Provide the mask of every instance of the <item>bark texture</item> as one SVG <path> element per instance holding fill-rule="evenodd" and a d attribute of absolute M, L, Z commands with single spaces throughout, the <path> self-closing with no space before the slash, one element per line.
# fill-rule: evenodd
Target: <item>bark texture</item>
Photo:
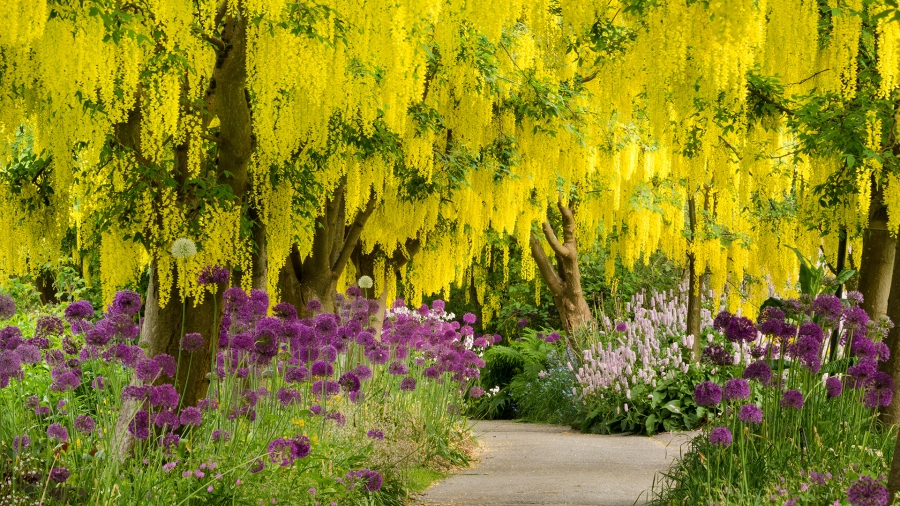
<path fill-rule="evenodd" d="M 406 264 L 417 254 L 421 247 L 421 241 L 417 238 L 406 240 L 402 249 L 398 248 L 390 255 L 385 253 L 380 246 L 376 246 L 371 253 L 363 253 L 361 247 L 357 246 L 352 255 L 352 259 L 357 271 L 360 275 L 367 275 L 375 279 L 376 274 L 374 269 L 376 260 L 383 257 L 388 268 L 383 274 L 384 279 L 380 280 L 379 286 L 387 287 L 396 282 L 399 271 Z M 369 293 L 365 295 L 378 301 L 379 309 L 371 323 L 376 338 L 380 338 L 383 327 L 388 300 L 388 291 L 386 287 L 379 293 Z"/>
<path fill-rule="evenodd" d="M 896 265 L 900 262 L 900 254 L 894 254 L 894 263 L 890 280 L 890 293 L 887 305 L 887 316 L 896 324 L 889 332 L 885 342 L 890 350 L 890 358 L 879 365 L 881 370 L 891 375 L 896 385 L 900 385 L 900 266 Z M 889 406 L 881 408 L 881 419 L 886 424 L 895 424 L 900 423 L 900 399 L 896 398 L 899 393 L 895 387 L 894 398 Z M 895 456 L 891 477 L 893 485 L 900 489 L 900 462 Z M 895 470 L 897 474 L 895 483 Z"/>
<path fill-rule="evenodd" d="M 882 201 L 881 192 L 873 192 L 870 208 L 869 226 L 865 233 L 861 255 L 858 290 L 862 293 L 864 299 L 861 307 L 874 319 L 887 314 L 897 241 L 887 230 L 887 210 Z"/>
<path fill-rule="evenodd" d="M 288 273 L 293 270 L 294 279 L 280 279 L 283 294 L 295 294 L 300 297 L 295 305 L 301 314 L 305 313 L 305 306 L 309 301 L 318 300 L 325 312 L 333 312 L 335 308 L 334 297 L 338 281 L 359 241 L 362 230 L 375 208 L 375 198 L 371 196 L 365 208 L 357 213 L 350 225 L 345 225 L 346 212 L 343 186 L 340 186 L 331 198 L 326 201 L 324 213 L 316 219 L 312 250 L 307 258 L 302 258 L 296 246 L 292 248 L 289 258 L 291 269 L 284 269 Z"/>
<path fill-rule="evenodd" d="M 559 199 L 557 206 L 562 217 L 563 241 L 560 241 L 548 220 L 542 224 L 542 232 L 553 250 L 556 262 L 555 268 L 541 246 L 541 242 L 535 232 L 531 232 L 530 243 L 531 251 L 543 280 L 550 291 L 564 328 L 570 335 L 578 329 L 593 326 L 593 316 L 582 292 L 575 227 L 574 210 Z"/>
<path fill-rule="evenodd" d="M 181 406 L 192 406 L 206 396 L 209 383 L 207 374 L 210 370 L 212 352 L 217 336 L 215 325 L 215 306 L 222 307 L 221 295 L 223 287 L 219 287 L 218 303 L 208 294 L 200 304 L 194 298 L 188 298 L 183 306 L 175 297 L 178 292 L 176 278 L 169 287 L 172 298 L 164 307 L 160 303 L 160 287 L 155 261 L 151 266 L 148 290 L 145 301 L 144 318 L 138 345 L 143 349 L 147 357 L 152 357 L 165 353 L 178 358 L 177 380 L 157 381 L 158 384 L 171 381 L 182 396 Z M 133 447 L 134 439 L 127 431 L 128 425 L 141 405 L 133 401 L 125 401 L 117 423 L 117 445 L 120 457 L 127 455 Z M 193 353 L 179 352 L 182 335 L 182 317 L 184 317 L 184 333 L 200 333 L 206 341 L 207 348 Z"/>

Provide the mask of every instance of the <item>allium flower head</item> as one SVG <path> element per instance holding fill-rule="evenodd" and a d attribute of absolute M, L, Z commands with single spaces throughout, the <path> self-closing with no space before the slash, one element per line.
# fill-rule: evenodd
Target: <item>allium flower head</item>
<path fill-rule="evenodd" d="M 192 406 L 183 409 L 180 415 L 179 420 L 181 425 L 188 426 L 199 426 L 202 422 L 202 414 L 199 408 Z"/>
<path fill-rule="evenodd" d="M 282 387 L 277 391 L 276 396 L 277 400 L 281 405 L 286 407 L 294 404 L 298 404 L 301 399 L 301 394 L 296 390 L 290 388 Z"/>
<path fill-rule="evenodd" d="M 473 324 L 476 322 L 477 318 L 474 314 L 470 313 L 466 313 L 463 317 L 463 321 L 468 324 Z"/>
<path fill-rule="evenodd" d="M 47 434 L 49 438 L 62 442 L 66 442 L 68 439 L 68 433 L 67 429 L 58 423 L 54 423 L 49 426 L 47 430 Z"/>
<path fill-rule="evenodd" d="M 352 471 L 346 474 L 345 482 L 349 482 L 348 488 L 352 490 L 357 482 L 363 483 L 366 490 L 370 492 L 376 492 L 382 488 L 383 481 L 381 476 L 378 472 L 367 469 L 361 469 L 363 470 Z"/>
<path fill-rule="evenodd" d="M 407 376 L 401 381 L 400 390 L 403 391 L 414 391 L 416 387 L 416 379 L 411 376 Z"/>
<path fill-rule="evenodd" d="M 62 320 L 55 316 L 41 316 L 37 322 L 35 332 L 36 337 L 42 337 L 59 336 L 64 333 L 64 326 Z"/>
<path fill-rule="evenodd" d="M 95 427 L 95 422 L 91 416 L 85 415 L 81 415 L 75 418 L 74 425 L 74 429 L 81 433 L 88 434 L 94 431 Z"/>
<path fill-rule="evenodd" d="M 384 439 L 384 435 L 382 431 L 373 429 L 367 432 L 367 437 L 368 437 L 374 440 L 379 440 L 379 441 Z"/>
<path fill-rule="evenodd" d="M 701 360 L 712 365 L 725 366 L 732 365 L 734 361 L 733 355 L 726 350 L 724 346 L 714 343 L 704 348 L 701 356 Z"/>
<path fill-rule="evenodd" d="M 694 399 L 698 406 L 716 406 L 722 401 L 722 388 L 717 384 L 710 381 L 704 381 L 696 386 L 694 392 Z"/>
<path fill-rule="evenodd" d="M 356 391 L 360 389 L 361 385 L 360 379 L 352 372 L 347 372 L 342 375 L 338 381 L 341 386 L 341 389 L 347 392 Z"/>
<path fill-rule="evenodd" d="M 857 291 L 849 291 L 846 295 L 846 301 L 852 305 L 859 305 L 863 303 L 864 299 L 862 292 Z"/>
<path fill-rule="evenodd" d="M 181 341 L 181 346 L 182 350 L 191 353 L 199 351 L 204 349 L 206 343 L 201 334 L 197 333 L 186 333 Z"/>
<path fill-rule="evenodd" d="M 214 283 L 221 284 L 227 283 L 229 280 L 230 274 L 228 269 L 224 267 L 206 265 L 198 276 L 198 284 L 203 285 L 209 285 Z"/>
<path fill-rule="evenodd" d="M 741 407 L 738 415 L 739 419 L 745 423 L 756 424 L 762 423 L 763 415 L 761 408 L 754 404 L 746 404 Z"/>
<path fill-rule="evenodd" d="M 31 446 L 32 442 L 30 437 L 26 435 L 21 435 L 23 436 L 18 436 L 14 437 L 13 442 L 13 449 L 16 453 L 23 449 Z"/>
<path fill-rule="evenodd" d="M 65 318 L 71 322 L 75 320 L 83 320 L 91 318 L 94 316 L 94 309 L 88 300 L 80 300 L 70 304 L 65 310 Z"/>
<path fill-rule="evenodd" d="M 761 361 L 754 362 L 748 365 L 743 372 L 743 378 L 749 381 L 756 380 L 764 385 L 768 385 L 772 378 L 772 373 L 771 369 L 767 363 L 760 360 Z"/>
<path fill-rule="evenodd" d="M 796 409 L 798 410 L 802 408 L 804 404 L 804 399 L 802 393 L 798 390 L 793 389 L 791 390 L 787 390 L 782 396 L 780 403 L 781 406 L 787 408 Z"/>
<path fill-rule="evenodd" d="M 484 389 L 478 386 L 472 386 L 469 392 L 469 396 L 472 398 L 479 398 L 483 396 L 485 392 Z"/>
<path fill-rule="evenodd" d="M 732 444 L 733 438 L 731 433 L 729 429 L 725 427 L 718 427 L 713 429 L 710 433 L 709 439 L 711 444 L 718 446 L 728 447 Z"/>
<path fill-rule="evenodd" d="M 136 364 L 135 372 L 137 379 L 146 383 L 151 383 L 158 377 L 162 369 L 155 359 L 142 359 Z"/>
<path fill-rule="evenodd" d="M 776 336 L 781 334 L 784 323 L 782 320 L 776 319 L 768 319 L 761 322 L 759 326 L 759 330 L 762 334 L 772 336 Z"/>
<path fill-rule="evenodd" d="M 523 317 L 517 321 L 517 328 L 521 329 L 527 327 L 527 326 L 529 322 L 527 318 Z"/>
<path fill-rule="evenodd" d="M 9 320 L 15 315 L 16 311 L 16 305 L 12 297 L 6 294 L 0 294 L 0 320 Z"/>
<path fill-rule="evenodd" d="M 863 401 L 866 407 L 873 409 L 890 405 L 894 390 L 894 381 L 890 375 L 881 371 L 877 371 L 870 380 L 866 382 L 866 389 Z"/>
<path fill-rule="evenodd" d="M 549 343 L 553 343 L 559 340 L 561 337 L 559 333 L 554 331 L 555 332 L 552 332 L 546 336 L 545 341 Z"/>
<path fill-rule="evenodd" d="M 839 378 L 835 377 L 830 377 L 826 380 L 825 384 L 828 397 L 831 398 L 839 397 L 841 395 L 843 388 L 843 383 Z"/>
<path fill-rule="evenodd" d="M 724 332 L 726 337 L 732 342 L 736 343 L 747 342 L 751 342 L 756 340 L 758 332 L 756 327 L 752 321 L 745 317 L 738 317 L 736 316 L 731 318 Z"/>
<path fill-rule="evenodd" d="M 746 379 L 738 378 L 734 378 L 727 381 L 724 386 L 723 392 L 723 396 L 726 401 L 731 400 L 744 400 L 750 398 L 750 387 Z"/>
<path fill-rule="evenodd" d="M 395 361 L 390 364 L 388 368 L 388 372 L 393 375 L 406 375 L 408 372 L 408 368 L 405 363 L 399 361 Z"/>
<path fill-rule="evenodd" d="M 41 362 L 42 356 L 40 350 L 35 346 L 31 344 L 23 344 L 16 349 L 15 351 L 19 356 L 22 363 L 28 365 L 33 365 Z"/>
<path fill-rule="evenodd" d="M 812 305 L 812 310 L 817 318 L 821 318 L 824 323 L 829 326 L 834 325 L 840 317 L 842 310 L 842 304 L 840 299 L 833 295 L 827 294 L 820 294 L 815 300 Z"/>
<path fill-rule="evenodd" d="M 626 322 L 618 322 L 615 327 L 616 332 L 623 332 L 627 331 L 628 326 Z"/>
<path fill-rule="evenodd" d="M 114 299 L 111 310 L 117 313 L 128 315 L 135 315 L 140 311 L 142 304 L 140 295 L 135 292 L 128 290 L 121 290 L 116 293 Z"/>
<path fill-rule="evenodd" d="M 861 476 L 858 481 L 849 487 L 846 492 L 848 502 L 853 506 L 886 506 L 888 503 L 888 491 L 883 485 L 874 479 L 868 476 Z"/>
<path fill-rule="evenodd" d="M 877 370 L 877 364 L 872 360 L 867 358 L 863 358 L 855 365 L 848 367 L 847 372 L 855 381 L 855 387 L 858 388 L 864 384 L 868 379 L 874 375 Z"/>
<path fill-rule="evenodd" d="M 364 275 L 359 278 L 357 283 L 359 287 L 365 289 L 369 289 L 373 287 L 373 282 L 372 278 L 366 275 Z"/>
<path fill-rule="evenodd" d="M 171 253 L 174 258 L 179 259 L 186 259 L 195 256 L 197 253 L 196 245 L 192 240 L 185 238 L 180 238 L 173 242 L 171 249 Z"/>
<path fill-rule="evenodd" d="M 854 336 L 861 335 L 865 335 L 867 332 L 867 325 L 869 321 L 869 316 L 861 307 L 855 306 L 850 306 L 843 311 L 843 321 L 845 329 L 854 333 Z"/>
<path fill-rule="evenodd" d="M 726 311 L 722 311 L 718 313 L 713 322 L 714 329 L 721 331 L 725 330 L 733 316 L 730 312 Z"/>
<path fill-rule="evenodd" d="M 306 311 L 309 313 L 317 313 L 321 311 L 322 307 L 321 303 L 317 300 L 310 300 L 306 305 Z"/>
<path fill-rule="evenodd" d="M 49 477 L 51 481 L 58 483 L 63 483 L 68 480 L 70 474 L 67 468 L 55 467 L 51 469 Z"/>

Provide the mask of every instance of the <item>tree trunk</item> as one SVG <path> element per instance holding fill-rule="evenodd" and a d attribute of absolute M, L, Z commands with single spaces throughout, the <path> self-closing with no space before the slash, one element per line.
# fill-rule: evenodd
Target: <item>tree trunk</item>
<path fill-rule="evenodd" d="M 862 308 L 874 319 L 887 314 L 897 240 L 888 231 L 886 225 L 887 218 L 885 207 L 873 198 L 872 207 L 879 207 L 870 218 L 869 227 L 864 238 L 860 266 L 858 290 L 863 294 Z"/>
<path fill-rule="evenodd" d="M 379 340 L 382 332 L 388 301 L 388 285 L 397 282 L 397 272 L 420 250 L 421 244 L 418 238 L 406 240 L 403 250 L 398 247 L 389 258 L 377 244 L 371 253 L 362 253 L 362 249 L 358 244 L 353 253 L 352 260 L 359 274 L 370 276 L 374 281 L 376 274 L 385 276 L 380 284 L 385 287 L 379 294 L 367 293 L 368 297 L 375 297 L 379 307 L 371 322 L 372 333 Z M 378 258 L 384 258 L 388 268 L 385 273 L 375 273 L 375 265 Z"/>
<path fill-rule="evenodd" d="M 896 324 L 889 332 L 885 341 L 891 353 L 888 360 L 880 364 L 879 368 L 884 372 L 891 375 L 896 385 L 900 387 L 900 264 L 900 254 L 895 254 L 890 285 L 887 316 Z M 889 406 L 881 408 L 881 420 L 887 425 L 900 423 L 900 401 L 897 397 L 900 391 L 895 389 L 895 397 Z M 895 467 L 900 467 L 900 463 L 895 456 L 894 463 Z M 896 483 L 900 487 L 900 480 Z"/>
<path fill-rule="evenodd" d="M 543 233 L 553 250 L 556 261 L 556 269 L 542 249 L 540 240 L 533 231 L 530 240 L 531 251 L 539 270 L 541 276 L 551 293 L 565 331 L 571 336 L 578 330 L 594 325 L 593 315 L 586 301 L 581 287 L 577 245 L 575 237 L 575 222 L 574 213 L 571 207 L 564 205 L 560 197 L 557 204 L 562 217 L 563 227 L 563 243 L 560 242 L 549 221 L 545 221 L 542 226 Z"/>
<path fill-rule="evenodd" d="M 297 308 L 300 314 L 306 315 L 305 305 L 310 301 L 317 300 L 321 303 L 323 312 L 335 312 L 334 296 L 338 280 L 357 245 L 364 226 L 374 210 L 376 203 L 374 195 L 370 197 L 365 208 L 359 211 L 350 225 L 345 225 L 345 212 L 344 189 L 342 184 L 326 202 L 323 214 L 316 218 L 312 250 L 309 256 L 303 260 L 296 246 L 292 248 L 289 258 L 297 281 L 300 303 Z"/>
<path fill-rule="evenodd" d="M 157 381 L 157 384 L 172 382 L 181 396 L 181 406 L 193 406 L 206 395 L 209 382 L 207 375 L 210 370 L 212 352 L 218 337 L 215 327 L 215 306 L 222 307 L 221 294 L 225 286 L 217 287 L 217 303 L 211 294 L 206 294 L 202 303 L 195 304 L 195 299 L 189 297 L 182 305 L 178 285 L 178 276 L 173 276 L 170 299 L 164 307 L 160 305 L 157 267 L 155 261 L 151 267 L 139 344 L 149 359 L 164 352 L 178 359 L 177 380 Z M 141 409 L 141 404 L 131 401 L 125 401 L 116 426 L 116 441 L 119 455 L 124 457 L 131 451 L 134 441 L 127 428 L 136 411 Z M 200 333 L 208 345 L 206 349 L 192 353 L 179 352 L 182 338 L 182 317 L 184 322 L 184 333 Z"/>
<path fill-rule="evenodd" d="M 687 316 L 687 335 L 693 336 L 693 343 L 692 348 L 695 361 L 700 362 L 702 352 L 701 341 L 702 276 L 696 272 L 695 261 L 695 257 L 693 253 L 688 253 L 687 272 L 689 278 Z M 694 198 L 689 198 L 688 203 L 689 222 L 691 238 L 693 242 L 697 227 L 696 212 L 696 206 Z"/>

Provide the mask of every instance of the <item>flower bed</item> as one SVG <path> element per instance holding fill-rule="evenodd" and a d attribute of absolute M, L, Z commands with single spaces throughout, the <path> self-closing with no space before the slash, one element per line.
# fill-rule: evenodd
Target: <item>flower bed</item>
<path fill-rule="evenodd" d="M 315 316 L 301 320 L 292 306 L 278 303 L 270 317 L 267 293 L 231 288 L 224 293 L 225 305 L 219 335 L 213 340 L 198 334 L 184 334 L 177 357 L 162 353 L 150 358 L 138 344 L 141 301 L 137 293 L 123 291 L 99 318 L 84 300 L 67 306 L 64 317 L 44 316 L 0 329 L 0 486 L 0 503 L 169 504 L 272 503 L 321 504 L 399 503 L 409 474 L 421 467 L 464 463 L 467 458 L 462 446 L 468 436 L 461 410 L 466 392 L 485 364 L 475 351 L 488 347 L 490 340 L 472 333 L 473 315 L 465 315 L 463 324 L 446 319 L 441 300 L 412 312 L 395 310 L 377 337 L 370 324 L 379 304 L 361 296 L 355 287 L 339 298 L 339 314 L 320 313 L 314 301 L 308 308 Z M 186 406 L 176 386 L 182 363 L 207 350 L 214 351 L 205 395 L 196 406 Z M 0 297 L 0 321 L 16 315 L 10 300 Z"/>

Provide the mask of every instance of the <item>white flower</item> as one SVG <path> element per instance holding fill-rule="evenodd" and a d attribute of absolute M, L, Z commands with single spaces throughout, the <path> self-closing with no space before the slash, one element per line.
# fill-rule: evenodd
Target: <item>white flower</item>
<path fill-rule="evenodd" d="M 368 289 L 373 287 L 373 282 L 372 278 L 366 275 L 364 275 L 359 278 L 358 283 L 359 288 Z"/>
<path fill-rule="evenodd" d="M 178 238 L 173 244 L 171 250 L 171 255 L 177 259 L 185 259 L 196 255 L 197 251 L 195 243 L 191 240 L 186 238 Z"/>

